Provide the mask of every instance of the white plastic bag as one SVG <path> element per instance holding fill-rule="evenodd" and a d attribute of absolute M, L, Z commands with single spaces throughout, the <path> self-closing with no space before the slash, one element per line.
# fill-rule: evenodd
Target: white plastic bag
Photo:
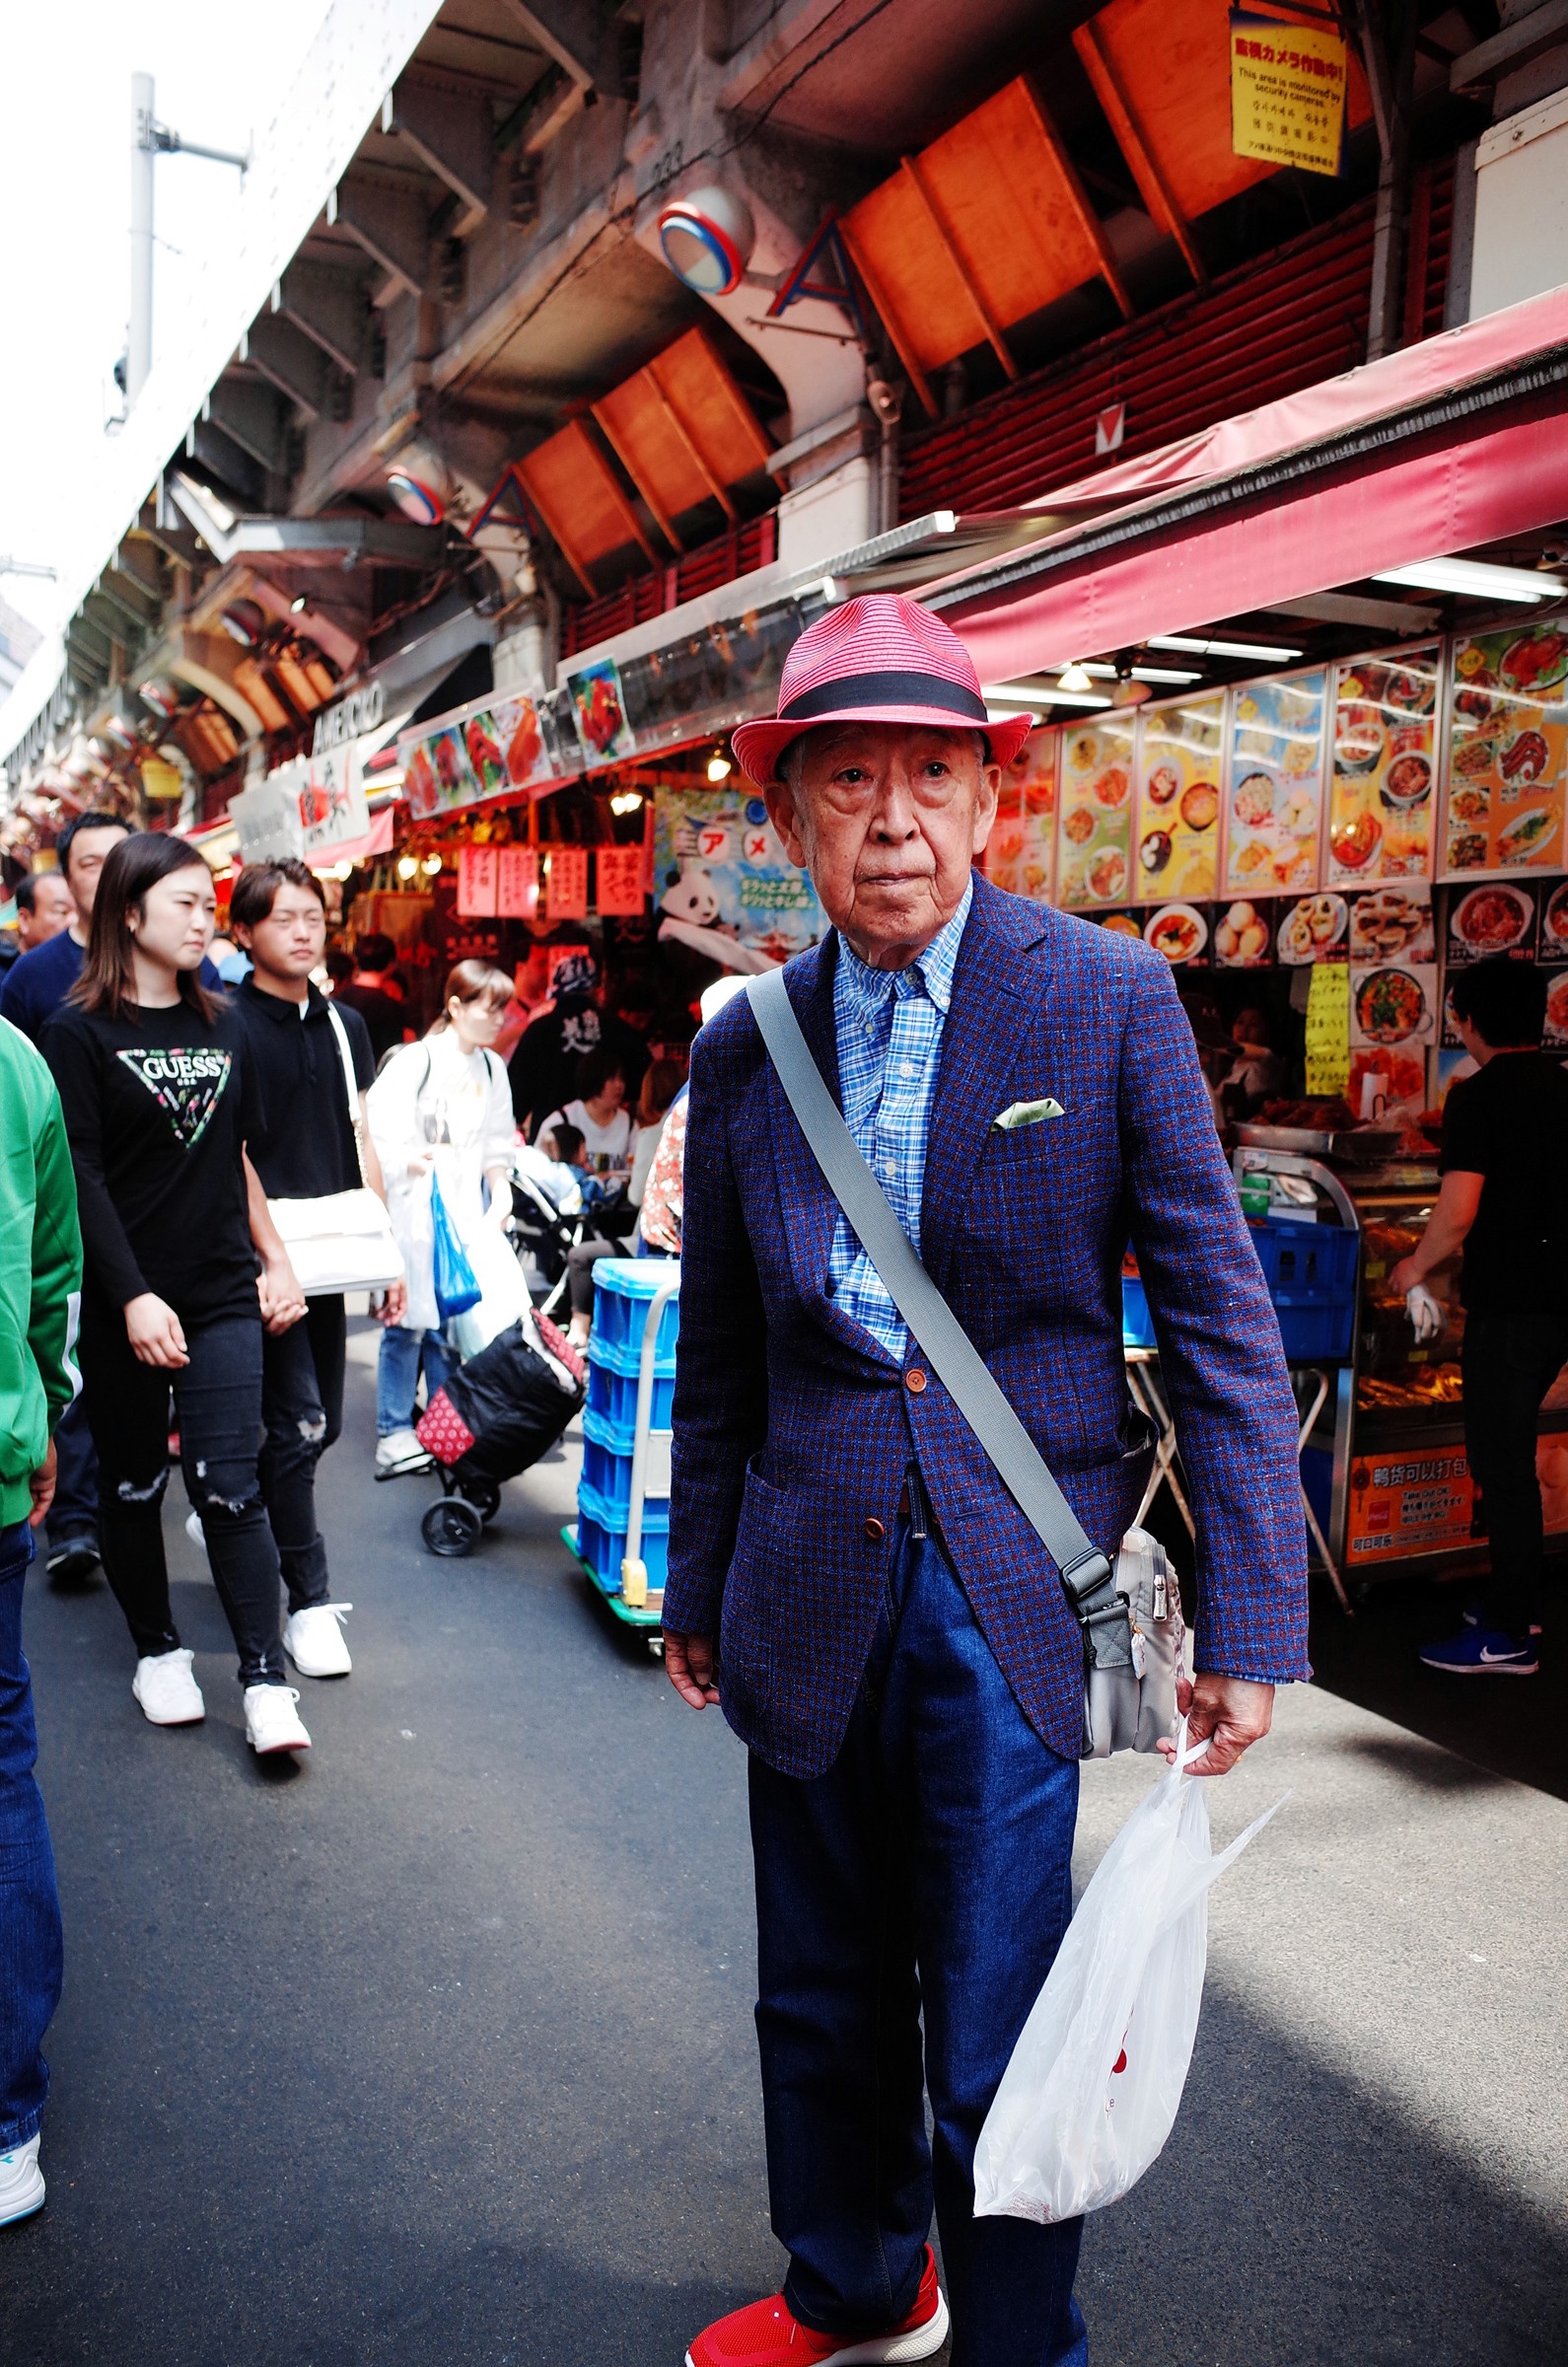
<path fill-rule="evenodd" d="M 1183 1772 L 1207 1743 L 1187 1749 L 1184 1724 L 1176 1760 L 1139 1804 L 1105 1853 L 1078 1905 L 1052 1969 L 1020 2036 L 981 2131 L 975 2156 L 975 2215 L 1010 2215 L 1048 2224 L 1063 2221 L 1120 2199 L 1158 2157 L 1175 2122 L 1194 2044 L 1206 1962 L 1208 1889 L 1283 1803 L 1266 1810 L 1218 1857 L 1211 1849 L 1205 1779 Z"/>

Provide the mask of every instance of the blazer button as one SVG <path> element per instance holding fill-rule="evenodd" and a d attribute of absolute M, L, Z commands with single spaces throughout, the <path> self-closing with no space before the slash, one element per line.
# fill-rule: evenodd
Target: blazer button
<path fill-rule="evenodd" d="M 905 1373 L 905 1386 L 911 1394 L 921 1394 L 927 1386 L 927 1376 L 921 1368 L 912 1368 Z"/>
<path fill-rule="evenodd" d="M 884 1521 L 872 1515 L 864 1521 L 864 1534 L 868 1541 L 880 1542 L 887 1536 Z"/>

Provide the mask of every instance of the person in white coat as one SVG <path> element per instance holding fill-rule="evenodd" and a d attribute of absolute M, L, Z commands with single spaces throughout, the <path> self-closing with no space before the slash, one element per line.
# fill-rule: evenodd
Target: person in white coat
<path fill-rule="evenodd" d="M 527 1286 L 503 1229 L 511 1211 L 510 1174 L 516 1122 L 507 1072 L 493 1047 L 513 987 L 508 975 L 484 963 L 467 959 L 454 967 L 446 982 L 443 1010 L 424 1038 L 394 1054 L 369 1089 L 365 1107 L 386 1182 L 389 1211 L 406 1272 L 407 1303 L 400 1321 L 383 1332 L 378 1379 L 376 1475 L 379 1479 L 428 1468 L 430 1460 L 414 1436 L 415 1397 L 422 1362 L 428 1396 L 436 1393 L 468 1348 L 484 1343 L 526 1311 Z M 432 1184 L 436 1184 L 483 1293 L 461 1346 L 443 1324 L 434 1285 Z"/>

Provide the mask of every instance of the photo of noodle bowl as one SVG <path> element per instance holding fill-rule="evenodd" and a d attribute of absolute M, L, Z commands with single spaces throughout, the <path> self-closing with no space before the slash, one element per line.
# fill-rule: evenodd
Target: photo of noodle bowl
<path fill-rule="evenodd" d="M 1521 891 L 1500 884 L 1472 890 L 1457 902 L 1451 919 L 1452 934 L 1469 951 L 1480 956 L 1507 952 L 1522 944 L 1529 931 L 1532 909 L 1530 898 Z"/>

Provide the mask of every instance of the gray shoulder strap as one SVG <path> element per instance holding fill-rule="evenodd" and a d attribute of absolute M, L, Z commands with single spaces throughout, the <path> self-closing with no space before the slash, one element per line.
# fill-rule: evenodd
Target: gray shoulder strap
<path fill-rule="evenodd" d="M 749 979 L 747 990 L 754 1017 L 797 1119 L 855 1235 L 880 1275 L 901 1317 L 1056 1565 L 1081 1619 L 1103 1614 L 1098 1590 L 1106 1596 L 1104 1615 L 1120 1617 L 1106 1557 L 1094 1547 L 1019 1417 L 919 1258 L 836 1107 L 798 1023 L 780 968 Z"/>

